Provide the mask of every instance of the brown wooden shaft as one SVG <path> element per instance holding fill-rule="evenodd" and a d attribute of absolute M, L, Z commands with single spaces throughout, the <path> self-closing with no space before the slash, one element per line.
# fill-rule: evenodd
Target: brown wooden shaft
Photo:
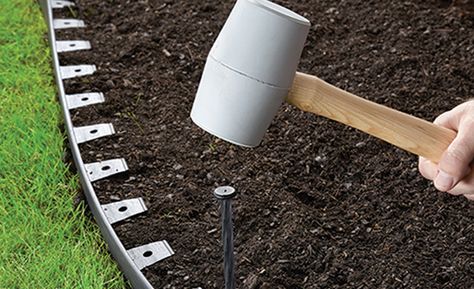
<path fill-rule="evenodd" d="M 340 89 L 325 82 L 317 77 L 297 72 L 292 88 L 287 98 L 287 102 L 304 111 L 311 112 L 353 127 L 390 143 L 402 149 L 427 158 L 437 163 L 448 146 L 457 134 L 453 131 L 436 125 L 430 122 L 367 100 Z"/>

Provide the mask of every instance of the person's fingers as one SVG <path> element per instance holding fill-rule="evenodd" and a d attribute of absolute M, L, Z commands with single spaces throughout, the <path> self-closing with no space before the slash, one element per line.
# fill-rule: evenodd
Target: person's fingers
<path fill-rule="evenodd" d="M 458 122 L 458 132 L 456 137 L 443 154 L 438 165 L 438 173 L 434 180 L 435 187 L 441 191 L 447 191 L 452 190 L 461 179 L 462 179 L 471 171 L 470 164 L 474 157 L 474 134 L 472 133 L 474 130 L 474 117 L 467 115 L 458 120 L 451 120 L 458 117 L 440 117 L 441 121 L 448 122 L 452 125 L 454 122 Z"/>
<path fill-rule="evenodd" d="M 455 140 L 444 153 L 438 165 L 438 172 L 434 180 L 434 184 L 437 189 L 441 191 L 448 191 L 452 189 L 458 182 L 470 172 L 469 163 L 473 156 L 472 155 L 473 153 L 470 148 L 466 146 L 465 142 L 461 140 Z"/>
<path fill-rule="evenodd" d="M 426 178 L 432 180 L 436 188 L 441 191 L 445 191 L 454 195 L 463 195 L 468 199 L 474 201 L 474 165 L 472 165 L 474 157 L 474 101 L 471 100 L 458 106 L 453 109 L 442 114 L 435 119 L 434 123 L 457 132 L 457 136 L 450 145 L 441 158 L 439 163 L 435 164 L 423 158 L 419 158 L 419 172 Z"/>
<path fill-rule="evenodd" d="M 427 179 L 432 180 L 436 177 L 438 171 L 437 164 L 436 164 L 429 160 L 423 157 L 419 157 L 418 168 L 422 176 Z"/>

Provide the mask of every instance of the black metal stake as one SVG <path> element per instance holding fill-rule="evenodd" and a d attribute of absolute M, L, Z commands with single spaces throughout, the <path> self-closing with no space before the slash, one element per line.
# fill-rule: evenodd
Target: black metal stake
<path fill-rule="evenodd" d="M 224 251 L 224 267 L 225 289 L 235 289 L 234 255 L 233 234 L 232 209 L 231 200 L 236 194 L 235 189 L 229 186 L 222 186 L 224 187 L 219 187 L 214 190 L 214 195 L 217 199 L 221 201 L 222 227 L 222 236 Z"/>

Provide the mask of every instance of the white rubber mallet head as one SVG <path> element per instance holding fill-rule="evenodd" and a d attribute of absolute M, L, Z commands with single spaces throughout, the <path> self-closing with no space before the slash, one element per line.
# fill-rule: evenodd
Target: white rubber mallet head
<path fill-rule="evenodd" d="M 310 26 L 310 22 L 303 17 L 283 7 L 266 0 L 238 0 L 212 48 L 208 56 L 207 60 L 192 110 L 191 117 L 196 124 L 208 132 L 227 141 L 242 146 L 253 147 L 259 144 L 272 120 L 290 90 Z"/>

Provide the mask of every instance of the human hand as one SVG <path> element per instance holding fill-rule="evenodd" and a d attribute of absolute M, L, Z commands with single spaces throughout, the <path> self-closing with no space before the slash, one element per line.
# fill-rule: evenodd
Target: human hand
<path fill-rule="evenodd" d="M 436 188 L 441 191 L 456 195 L 463 195 L 470 200 L 474 200 L 474 173 L 470 174 L 474 166 L 474 100 L 470 100 L 444 113 L 437 117 L 434 123 L 441 126 L 457 131 L 457 135 L 442 156 L 438 164 L 436 164 L 425 158 L 419 157 L 419 171 L 427 179 L 432 180 Z"/>

